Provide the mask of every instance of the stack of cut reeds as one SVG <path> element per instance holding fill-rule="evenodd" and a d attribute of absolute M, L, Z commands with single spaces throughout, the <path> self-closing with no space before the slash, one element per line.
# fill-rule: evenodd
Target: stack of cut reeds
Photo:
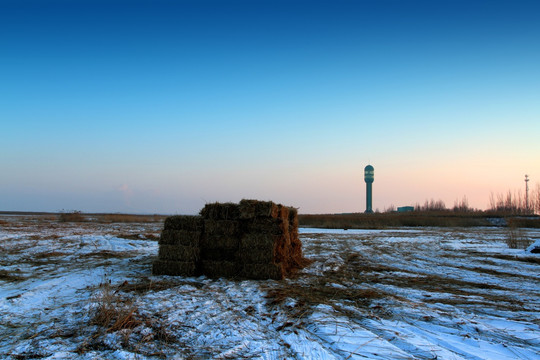
<path fill-rule="evenodd" d="M 242 200 L 239 204 L 229 203 L 219 203 L 207 204 L 200 212 L 200 216 L 174 216 L 166 219 L 160 241 L 159 258 L 154 264 L 154 274 L 182 275 L 188 276 L 202 274 L 212 277 L 236 277 L 254 279 L 282 279 L 295 270 L 306 266 L 308 262 L 302 255 L 301 243 L 298 236 L 298 218 L 296 209 L 268 201 Z"/>
<path fill-rule="evenodd" d="M 242 200 L 239 205 L 240 218 L 243 224 L 244 231 L 241 237 L 237 258 L 242 270 L 242 277 L 254 279 L 282 279 L 291 271 L 290 262 L 291 248 L 289 222 L 289 208 L 269 201 L 265 202 L 253 200 Z"/>
<path fill-rule="evenodd" d="M 239 277 L 241 268 L 236 260 L 236 256 L 239 246 L 239 240 L 242 232 L 241 223 L 238 221 L 239 213 L 238 205 L 230 203 L 213 203 L 205 206 L 200 213 L 204 220 L 205 229 L 201 244 L 201 269 L 202 273 L 210 277 Z"/>
<path fill-rule="evenodd" d="M 153 274 L 160 275 L 175 275 L 192 276 L 198 274 L 198 265 L 200 258 L 200 242 L 203 235 L 204 225 L 203 219 L 199 216 L 172 216 L 165 219 L 164 227 L 159 240 L 159 249 L 158 258 L 153 264 Z"/>

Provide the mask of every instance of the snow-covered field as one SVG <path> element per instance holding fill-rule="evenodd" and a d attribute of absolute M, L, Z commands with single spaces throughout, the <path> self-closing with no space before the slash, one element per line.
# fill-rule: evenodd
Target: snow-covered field
<path fill-rule="evenodd" d="M 316 359 L 540 359 L 540 255 L 507 247 L 508 228 L 451 229 L 431 228 L 380 230 L 335 230 L 301 229 L 304 254 L 314 262 L 294 278 L 283 281 L 257 281 L 151 276 L 151 264 L 158 251 L 157 237 L 162 225 L 158 223 L 101 224 L 97 223 L 60 223 L 49 217 L 0 216 L 0 359 L 146 359 L 161 358 L 212 359 L 217 358 Z M 540 240 L 540 230 L 523 230 L 519 237 Z"/>

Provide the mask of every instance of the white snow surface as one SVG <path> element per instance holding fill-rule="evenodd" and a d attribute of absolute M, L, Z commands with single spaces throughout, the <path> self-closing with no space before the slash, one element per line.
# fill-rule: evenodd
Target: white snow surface
<path fill-rule="evenodd" d="M 313 262 L 291 279 L 280 281 L 262 281 L 192 277 L 151 276 L 151 265 L 157 254 L 161 223 L 100 224 L 96 223 L 59 223 L 54 219 L 36 216 L 0 216 L 0 359 L 245 359 L 540 359 L 540 254 L 532 254 L 522 249 L 509 249 L 506 243 L 509 230 L 502 228 L 416 228 L 373 230 L 342 230 L 300 229 L 304 255 Z M 113 309 L 113 322 L 98 321 L 103 309 Z M 540 239 L 540 230 L 523 229 L 524 237 Z"/>
<path fill-rule="evenodd" d="M 540 249 L 540 239 L 536 239 L 536 241 L 529 246 L 526 250 L 527 252 L 531 252 L 536 249 L 536 250 Z"/>

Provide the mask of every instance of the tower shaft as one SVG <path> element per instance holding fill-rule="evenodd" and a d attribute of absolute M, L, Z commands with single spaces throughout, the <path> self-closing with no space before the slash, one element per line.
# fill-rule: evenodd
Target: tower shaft
<path fill-rule="evenodd" d="M 371 182 L 367 182 L 366 185 L 366 209 L 365 213 L 373 213 L 372 206 L 372 184 Z"/>

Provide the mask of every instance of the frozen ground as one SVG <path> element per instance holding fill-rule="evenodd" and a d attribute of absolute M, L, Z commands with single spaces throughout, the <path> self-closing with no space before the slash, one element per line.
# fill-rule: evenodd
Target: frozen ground
<path fill-rule="evenodd" d="M 239 281 L 220 279 L 151 276 L 151 263 L 158 250 L 157 240 L 161 223 L 128 224 L 60 223 L 49 217 L 5 216 L 0 219 L 0 359 L 152 359 L 156 358 L 217 359 L 254 358 L 281 359 L 540 359 L 540 255 L 507 247 L 508 230 L 499 228 L 450 229 L 336 230 L 301 229 L 304 254 L 314 262 L 296 277 L 285 281 Z M 540 230 L 525 230 L 519 235 L 532 241 L 540 239 Z"/>

